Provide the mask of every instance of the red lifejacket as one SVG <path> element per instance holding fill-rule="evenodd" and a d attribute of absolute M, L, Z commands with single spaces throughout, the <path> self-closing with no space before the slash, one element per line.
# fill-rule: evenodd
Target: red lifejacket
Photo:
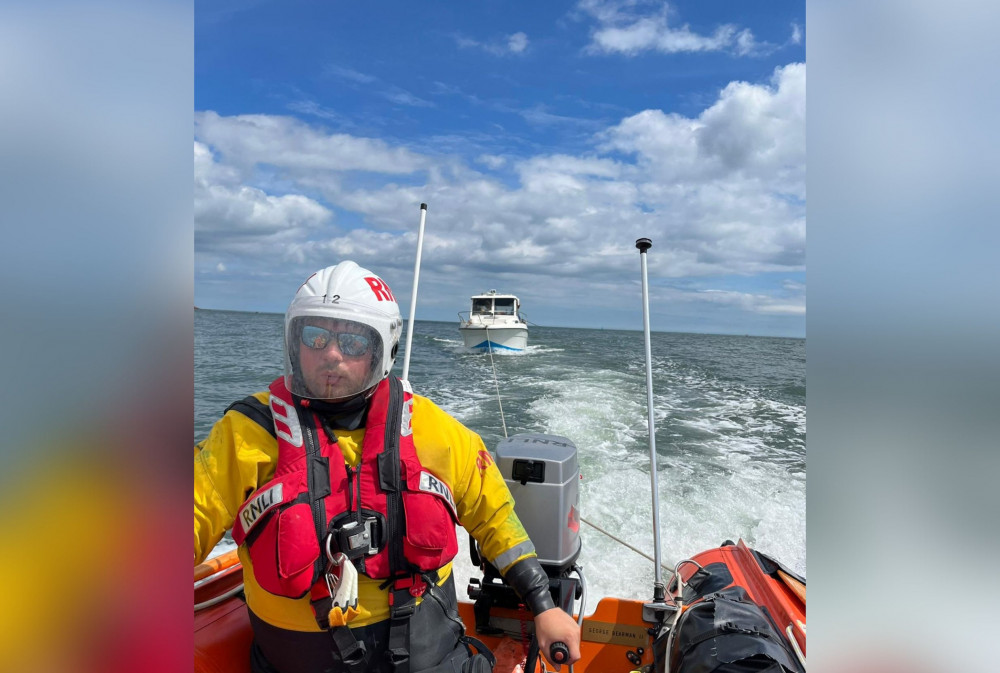
<path fill-rule="evenodd" d="M 310 592 L 327 570 L 327 543 L 337 552 L 338 534 L 346 526 L 353 532 L 372 531 L 377 552 L 355 559 L 359 571 L 374 579 L 398 578 L 439 569 L 455 557 L 457 550 L 455 502 L 449 486 L 420 465 L 414 446 L 411 426 L 412 394 L 404 391 L 398 380 L 381 380 L 370 400 L 359 466 L 348 469 L 338 443 L 329 441 L 307 399 L 295 402 L 280 377 L 270 385 L 270 405 L 278 447 L 278 460 L 274 477 L 251 495 L 238 510 L 232 533 L 237 544 L 247 544 L 256 580 L 269 593 L 296 599 Z M 398 474 L 393 469 L 392 446 L 387 446 L 387 428 L 395 426 L 389 415 L 394 399 L 399 412 L 398 435 L 388 437 L 398 442 Z M 401 511 L 393 511 L 401 500 Z"/>

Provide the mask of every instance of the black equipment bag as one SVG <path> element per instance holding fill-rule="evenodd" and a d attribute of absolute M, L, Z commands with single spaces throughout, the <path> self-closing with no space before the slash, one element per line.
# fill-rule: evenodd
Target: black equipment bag
<path fill-rule="evenodd" d="M 723 590 L 708 594 L 688 607 L 675 624 L 669 652 L 664 653 L 669 658 L 671 673 L 805 673 L 788 643 L 765 609 L 751 601 L 743 587 L 731 586 Z"/>

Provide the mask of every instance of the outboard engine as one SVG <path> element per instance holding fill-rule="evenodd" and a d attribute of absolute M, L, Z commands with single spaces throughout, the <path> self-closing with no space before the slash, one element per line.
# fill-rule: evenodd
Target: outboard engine
<path fill-rule="evenodd" d="M 568 575 L 572 571 L 581 572 L 575 564 L 582 547 L 580 538 L 579 487 L 580 475 L 575 444 L 566 437 L 537 433 L 521 433 L 502 440 L 497 444 L 495 461 L 503 476 L 514 499 L 516 512 L 533 543 L 541 566 L 549 576 L 550 590 L 555 604 L 572 615 L 574 602 L 582 593 L 581 581 Z M 480 557 L 474 541 L 470 539 L 471 560 L 484 572 L 482 581 L 470 580 L 469 595 L 475 602 L 476 628 L 480 633 L 497 634 L 504 632 L 519 636 L 520 632 L 504 627 L 503 620 L 491 619 L 490 611 L 492 607 L 516 609 L 520 603 L 516 593 L 504 583 L 497 569 Z"/>

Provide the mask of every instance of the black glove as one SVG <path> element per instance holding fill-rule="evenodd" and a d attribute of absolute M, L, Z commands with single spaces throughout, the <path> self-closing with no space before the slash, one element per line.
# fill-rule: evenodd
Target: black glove
<path fill-rule="evenodd" d="M 503 577 L 505 581 L 529 607 L 533 614 L 537 615 L 556 606 L 549 591 L 549 578 L 538 562 L 536 557 L 528 557 L 516 563 L 507 570 Z"/>

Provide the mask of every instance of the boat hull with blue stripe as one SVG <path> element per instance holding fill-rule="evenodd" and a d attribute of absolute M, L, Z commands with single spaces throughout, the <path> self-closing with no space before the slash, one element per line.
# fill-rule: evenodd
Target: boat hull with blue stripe
<path fill-rule="evenodd" d="M 495 289 L 482 294 L 472 296 L 472 307 L 470 311 L 459 313 L 460 320 L 459 331 L 462 336 L 465 347 L 482 351 L 522 351 L 527 347 L 528 323 L 520 313 L 520 302 L 516 296 L 508 294 L 499 294 Z"/>

